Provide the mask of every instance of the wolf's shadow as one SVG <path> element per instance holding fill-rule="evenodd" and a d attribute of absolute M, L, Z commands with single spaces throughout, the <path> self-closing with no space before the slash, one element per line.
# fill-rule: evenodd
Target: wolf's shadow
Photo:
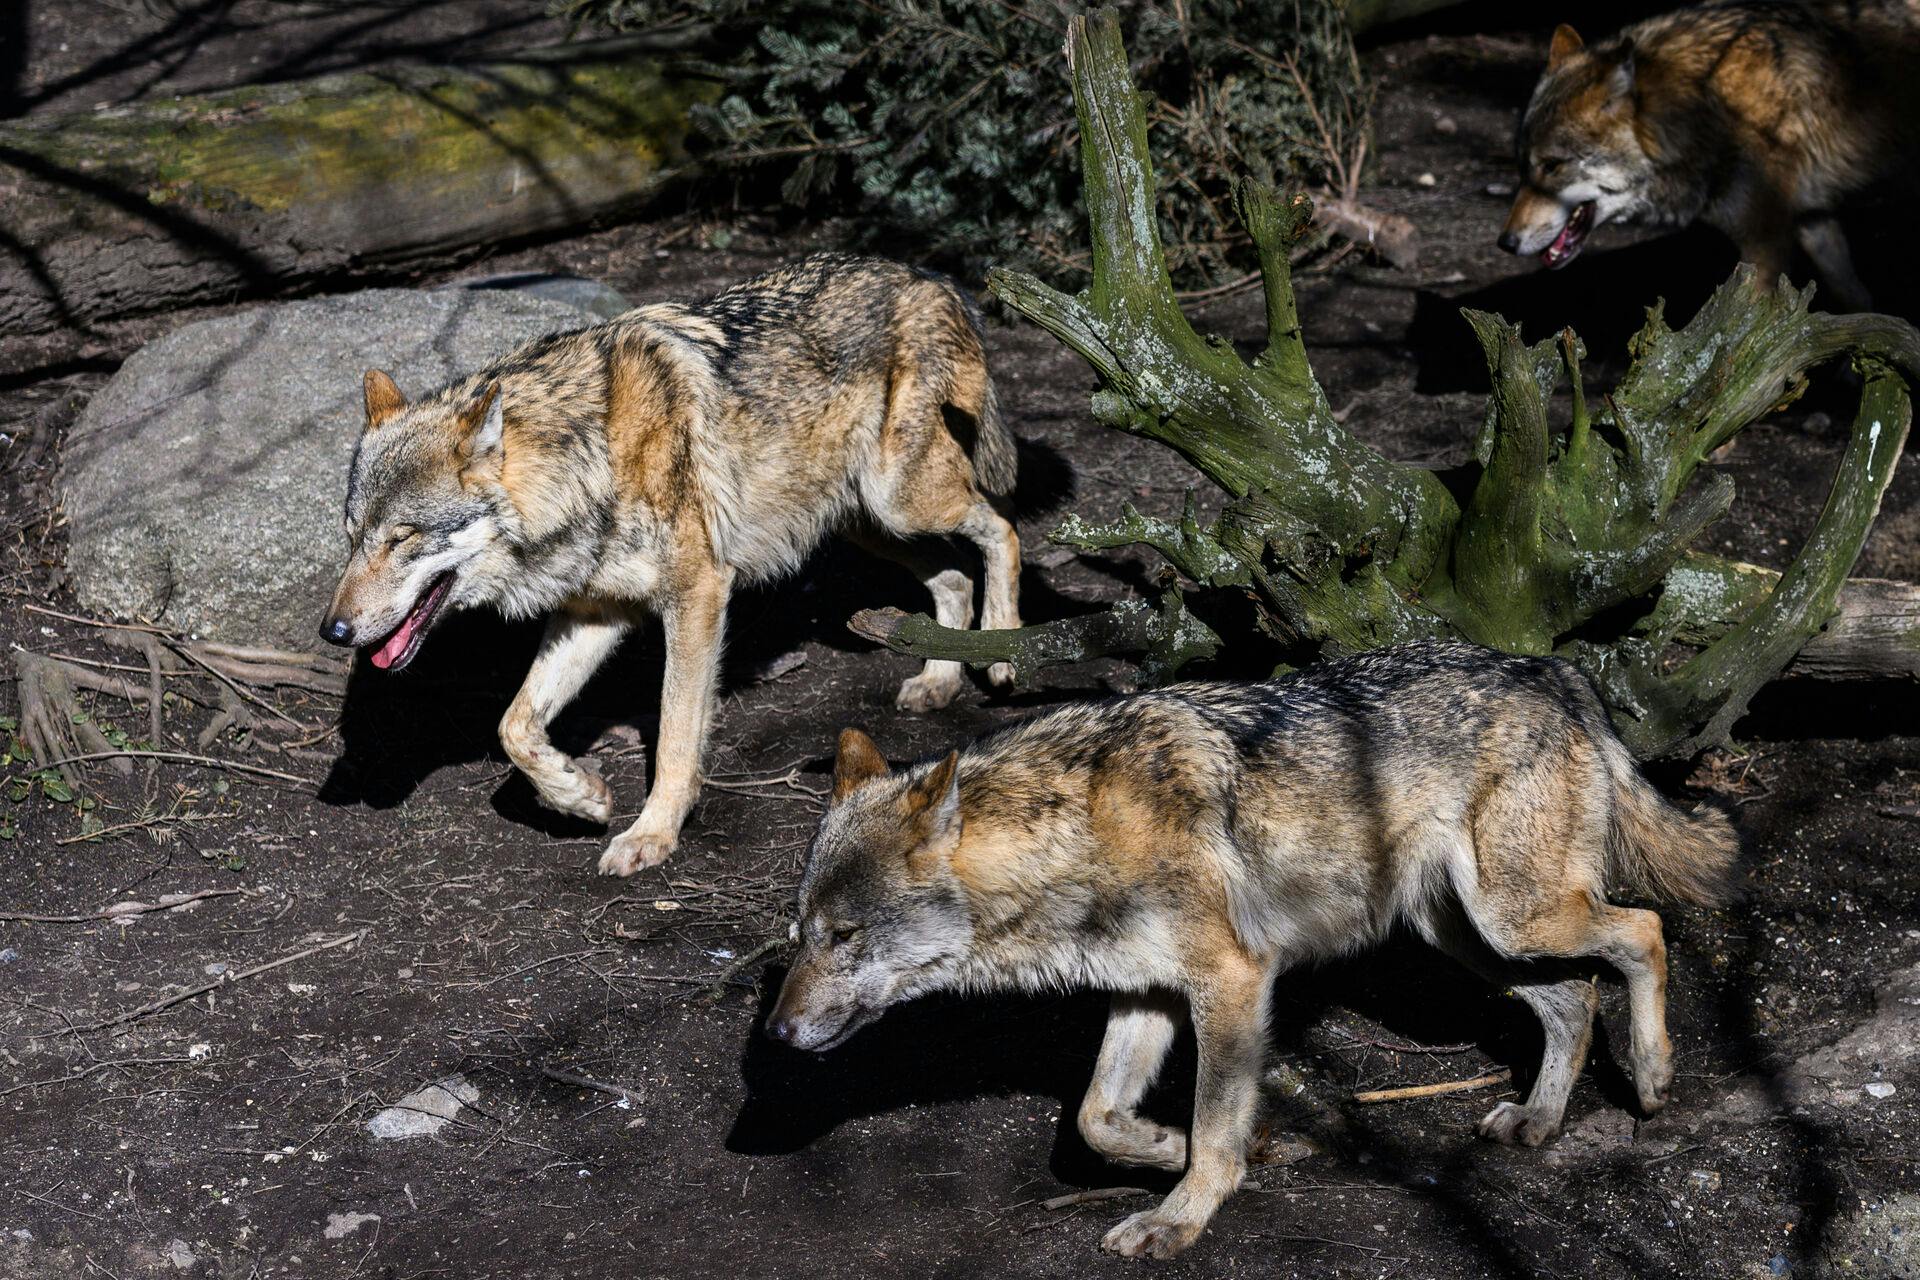
<path fill-rule="evenodd" d="M 488 611 L 448 616 L 405 670 L 389 674 L 358 658 L 342 711 L 340 735 L 343 746 L 318 794 L 325 803 L 388 809 L 400 804 L 444 768 L 488 760 L 507 766 L 496 729 L 525 676 L 538 646 L 541 623 L 507 623 Z M 830 539 L 796 575 L 737 592 L 730 606 L 722 693 L 753 683 L 773 660 L 807 643 L 849 653 L 874 647 L 847 630 L 846 621 L 859 609 L 887 605 L 927 612 L 931 603 L 923 585 L 901 567 L 853 548 L 842 539 Z M 631 636 L 552 726 L 551 739 L 560 750 L 577 756 L 615 725 L 636 725 L 649 745 L 656 739 L 663 652 L 657 624 L 651 622 Z M 1015 510 L 1027 517 L 1046 515 L 1072 498 L 1072 469 L 1058 450 L 1043 442 L 1023 441 Z M 491 799 L 500 814 L 554 836 L 586 835 L 600 829 L 543 808 L 525 778 L 511 771 Z M 1056 594 L 1031 568 L 1021 576 L 1022 610 L 1029 622 L 1085 611 L 1086 605 Z M 959 547 L 954 562 L 979 572 L 970 548 Z"/>
<path fill-rule="evenodd" d="M 1491 312 L 1519 325 L 1525 341 L 1536 342 L 1570 327 L 1582 338 L 1594 368 L 1625 367 L 1627 340 L 1645 324 L 1647 307 L 1664 296 L 1666 321 L 1677 329 L 1737 266 L 1737 254 L 1729 240 L 1708 228 L 1698 227 L 1677 234 L 1584 254 L 1562 269 L 1550 271 L 1517 261 L 1512 275 L 1472 291 L 1448 296 L 1422 289 L 1405 339 L 1417 362 L 1415 390 L 1427 394 L 1487 389 L 1486 360 L 1471 329 L 1459 312 L 1464 309 Z"/>
<path fill-rule="evenodd" d="M 740 1068 L 748 1092 L 726 1142 L 729 1150 L 749 1156 L 797 1152 L 850 1121 L 908 1108 L 1009 1094 L 1052 1098 L 1060 1105 L 1050 1169 L 1064 1183 L 1098 1186 L 1112 1182 L 1117 1170 L 1085 1145 L 1077 1130 L 1077 1111 L 1090 1079 L 1108 1012 L 1106 997 L 1088 992 L 1063 997 L 927 998 L 899 1006 L 829 1054 L 810 1054 L 786 1048 L 758 1035 L 783 975 L 770 973 L 754 1035 L 743 1049 Z M 1531 1011 L 1416 939 L 1398 939 L 1356 958 L 1284 974 L 1275 989 L 1270 1038 L 1272 1053 L 1288 1058 L 1317 1057 L 1307 1073 L 1333 1092 L 1356 1083 L 1355 1070 L 1390 1075 L 1393 1059 L 1374 1047 L 1359 1045 L 1350 1060 L 1313 1054 L 1307 1034 L 1340 1010 L 1350 1010 L 1387 1029 L 1395 1041 L 1432 1045 L 1469 1044 L 1512 1068 L 1521 1087 L 1529 1086 L 1542 1050 L 1542 1035 Z M 1191 1029 L 1183 1031 L 1142 1110 L 1164 1123 L 1186 1126 L 1190 1118 L 1196 1066 Z M 1339 1098 L 1320 1099 L 1315 1139 L 1344 1158 L 1373 1160 L 1385 1151 L 1365 1125 L 1325 1122 L 1345 1105 Z M 1588 1074 L 1610 1107 L 1633 1108 L 1633 1086 L 1599 1035 Z M 1124 1180 L 1156 1186 L 1171 1182 L 1145 1171 L 1127 1168 Z M 1302 1117 L 1277 1108 L 1271 1120 L 1282 1129 Z M 1463 1128 L 1451 1146 L 1473 1140 Z"/>
<path fill-rule="evenodd" d="M 1475 337 L 1458 312 L 1463 308 L 1494 312 L 1519 325 L 1526 340 L 1533 343 L 1571 327 L 1585 342 L 1589 370 L 1611 377 L 1626 369 L 1628 340 L 1645 325 L 1648 306 L 1663 298 L 1665 322 L 1677 329 L 1690 319 L 1739 264 L 1734 243 L 1709 227 L 1695 226 L 1674 233 L 1584 254 L 1562 269 L 1550 271 L 1517 261 L 1515 273 L 1492 284 L 1452 296 L 1421 290 L 1404 340 L 1417 359 L 1416 390 L 1426 394 L 1486 390 L 1485 360 Z M 1875 311 L 1910 319 L 1920 317 L 1920 242 L 1901 226 L 1899 210 L 1878 203 L 1843 215 L 1856 268 L 1873 294 Z M 1803 257 L 1795 262 L 1790 278 L 1802 285 L 1815 277 Z M 1814 309 L 1824 308 L 1824 290 L 1815 290 Z"/>

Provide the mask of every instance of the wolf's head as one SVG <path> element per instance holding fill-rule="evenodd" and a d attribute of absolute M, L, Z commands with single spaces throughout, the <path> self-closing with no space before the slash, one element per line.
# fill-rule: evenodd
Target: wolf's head
<path fill-rule="evenodd" d="M 1549 268 L 1563 267 L 1579 253 L 1589 232 L 1608 221 L 1630 218 L 1646 211 L 1653 166 L 1636 130 L 1635 73 L 1633 44 L 1622 40 L 1589 50 L 1572 28 L 1563 24 L 1554 32 L 1547 69 L 1523 117 L 1517 145 L 1521 184 L 1498 244 L 1516 254 L 1538 254 Z"/>
<path fill-rule="evenodd" d="M 855 728 L 840 735 L 831 803 L 814 838 L 800 888 L 795 934 L 799 948 L 766 1029 L 770 1036 L 799 1048 L 820 1052 L 838 1046 L 893 1004 L 942 987 L 958 971 L 973 946 L 973 922 L 949 858 L 962 836 L 958 755 L 952 753 L 931 768 L 892 774 L 871 740 Z"/>
<path fill-rule="evenodd" d="M 320 631 L 323 640 L 345 646 L 374 647 L 372 661 L 377 667 L 399 669 L 413 659 L 425 635 L 445 607 L 483 603 L 491 595 L 480 575 L 468 571 L 491 549 L 512 513 L 500 484 L 504 428 L 502 394 L 497 382 L 410 405 L 389 375 L 375 369 L 365 375 L 366 424 L 351 465 L 344 519 L 351 553 Z"/>

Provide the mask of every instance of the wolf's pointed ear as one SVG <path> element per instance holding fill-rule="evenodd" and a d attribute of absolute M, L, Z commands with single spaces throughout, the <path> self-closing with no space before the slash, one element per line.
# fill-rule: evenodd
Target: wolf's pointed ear
<path fill-rule="evenodd" d="M 479 396 L 460 412 L 460 419 L 467 432 L 462 448 L 468 468 L 498 462 L 503 450 L 504 424 L 504 399 L 498 381 L 489 383 Z"/>
<path fill-rule="evenodd" d="M 1548 70 L 1554 70 L 1584 47 L 1584 42 L 1575 29 L 1568 24 L 1562 23 L 1556 27 L 1550 42 Z"/>
<path fill-rule="evenodd" d="M 408 407 L 408 401 L 392 378 L 382 370 L 370 369 L 365 373 L 363 381 L 367 431 L 376 429 Z"/>
<path fill-rule="evenodd" d="M 870 737 L 858 728 L 844 728 L 839 737 L 833 776 L 831 803 L 838 803 L 864 783 L 889 773 L 887 762 Z"/>
<path fill-rule="evenodd" d="M 918 861 L 930 855 L 942 857 L 957 843 L 962 830 L 958 786 L 958 752 L 953 750 L 936 766 L 911 784 L 906 795 L 907 817 L 917 836 L 912 859 Z"/>

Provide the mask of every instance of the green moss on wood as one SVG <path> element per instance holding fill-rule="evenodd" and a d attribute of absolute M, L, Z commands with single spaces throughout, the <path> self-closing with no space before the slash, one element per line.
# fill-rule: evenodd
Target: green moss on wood
<path fill-rule="evenodd" d="M 631 55 L 609 61 L 358 73 L 274 86 L 252 87 L 0 128 L 0 144 L 37 155 L 52 164 L 122 184 L 157 204 L 187 204 L 210 210 L 280 212 L 388 191 L 397 199 L 460 198 L 505 169 L 520 169 L 507 183 L 550 183 L 558 194 L 570 186 L 655 185 L 663 171 L 684 163 L 688 107 L 717 96 L 716 84 L 666 77 L 655 59 Z"/>
<path fill-rule="evenodd" d="M 1829 316 L 1809 311 L 1810 291 L 1761 286 L 1745 266 L 1679 331 L 1653 308 L 1620 384 L 1593 407 L 1579 378 L 1584 349 L 1570 332 L 1530 345 L 1499 316 L 1466 313 L 1486 355 L 1493 388 L 1473 465 L 1450 486 L 1428 470 L 1388 461 L 1334 422 L 1302 343 L 1285 249 L 1311 214 L 1304 201 L 1244 183 L 1236 203 L 1264 265 L 1268 347 L 1254 363 L 1193 331 L 1174 298 L 1155 233 L 1145 126 L 1115 21 L 1099 15 L 1073 20 L 1068 39 L 1095 266 L 1090 287 L 1071 297 L 1024 275 L 995 275 L 995 293 L 1085 357 L 1100 379 L 1096 418 L 1173 447 L 1224 490 L 1230 501 L 1212 527 L 1155 520 L 1128 508 L 1114 525 L 1069 520 L 1056 537 L 1082 548 L 1141 543 L 1155 548 L 1199 589 L 1253 589 L 1265 632 L 1302 654 L 1343 653 L 1432 636 L 1462 637 L 1516 652 L 1563 654 L 1592 675 L 1631 746 L 1644 755 L 1684 755 L 1725 739 L 1755 691 L 1778 675 L 1832 615 L 1905 443 L 1910 415 L 1906 380 L 1920 375 L 1920 332 L 1889 316 Z M 1773 576 L 1692 554 L 1689 548 L 1735 501 L 1731 478 L 1701 471 L 1710 454 L 1751 422 L 1799 394 L 1810 367 L 1850 351 L 1867 372 L 1855 430 L 1816 528 L 1787 571 Z M 1149 646 L 1139 601 L 1109 613 L 1012 632 L 951 632 L 918 618 L 895 623 L 881 638 L 921 656 L 990 661 L 1029 652 L 1071 653 L 1076 635 L 1103 654 L 1132 636 Z M 1561 434 L 1547 409 L 1563 378 L 1574 390 L 1573 420 Z M 1667 651 L 1677 641 L 1697 650 L 1676 666 Z M 1173 669 L 1155 653 L 1150 675 Z"/>

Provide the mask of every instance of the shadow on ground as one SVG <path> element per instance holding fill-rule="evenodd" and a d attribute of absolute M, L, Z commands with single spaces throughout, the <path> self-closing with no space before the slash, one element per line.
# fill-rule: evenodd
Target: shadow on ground
<path fill-rule="evenodd" d="M 542 624 L 506 622 L 487 610 L 451 616 L 435 630 L 415 661 L 399 672 L 380 671 L 358 656 L 341 717 L 342 748 L 319 794 L 325 803 L 387 809 L 404 802 L 429 776 L 449 767 L 490 759 L 506 765 L 496 731 L 537 650 Z M 849 632 L 845 623 L 858 610 L 886 604 L 921 612 L 931 607 L 924 586 L 902 567 L 833 538 L 796 575 L 736 592 L 729 611 L 722 695 L 750 686 L 782 656 L 810 644 L 837 651 L 870 651 L 875 647 Z M 580 755 L 615 725 L 637 726 L 650 744 L 657 728 L 663 649 L 657 621 L 637 629 L 552 726 L 552 741 L 567 754 Z M 1044 520 L 1073 497 L 1073 473 L 1062 455 L 1047 443 L 1022 442 L 1020 482 L 1012 503 L 1023 518 Z M 499 813 L 557 837 L 583 835 L 594 827 L 545 810 L 517 771 L 493 795 Z M 1088 605 L 1057 593 L 1030 563 L 1021 580 L 1021 610 L 1029 623 L 1084 612 Z M 979 559 L 971 547 L 951 543 L 945 553 L 979 577 Z M 1124 585 L 1140 588 L 1145 582 L 1129 577 Z"/>

